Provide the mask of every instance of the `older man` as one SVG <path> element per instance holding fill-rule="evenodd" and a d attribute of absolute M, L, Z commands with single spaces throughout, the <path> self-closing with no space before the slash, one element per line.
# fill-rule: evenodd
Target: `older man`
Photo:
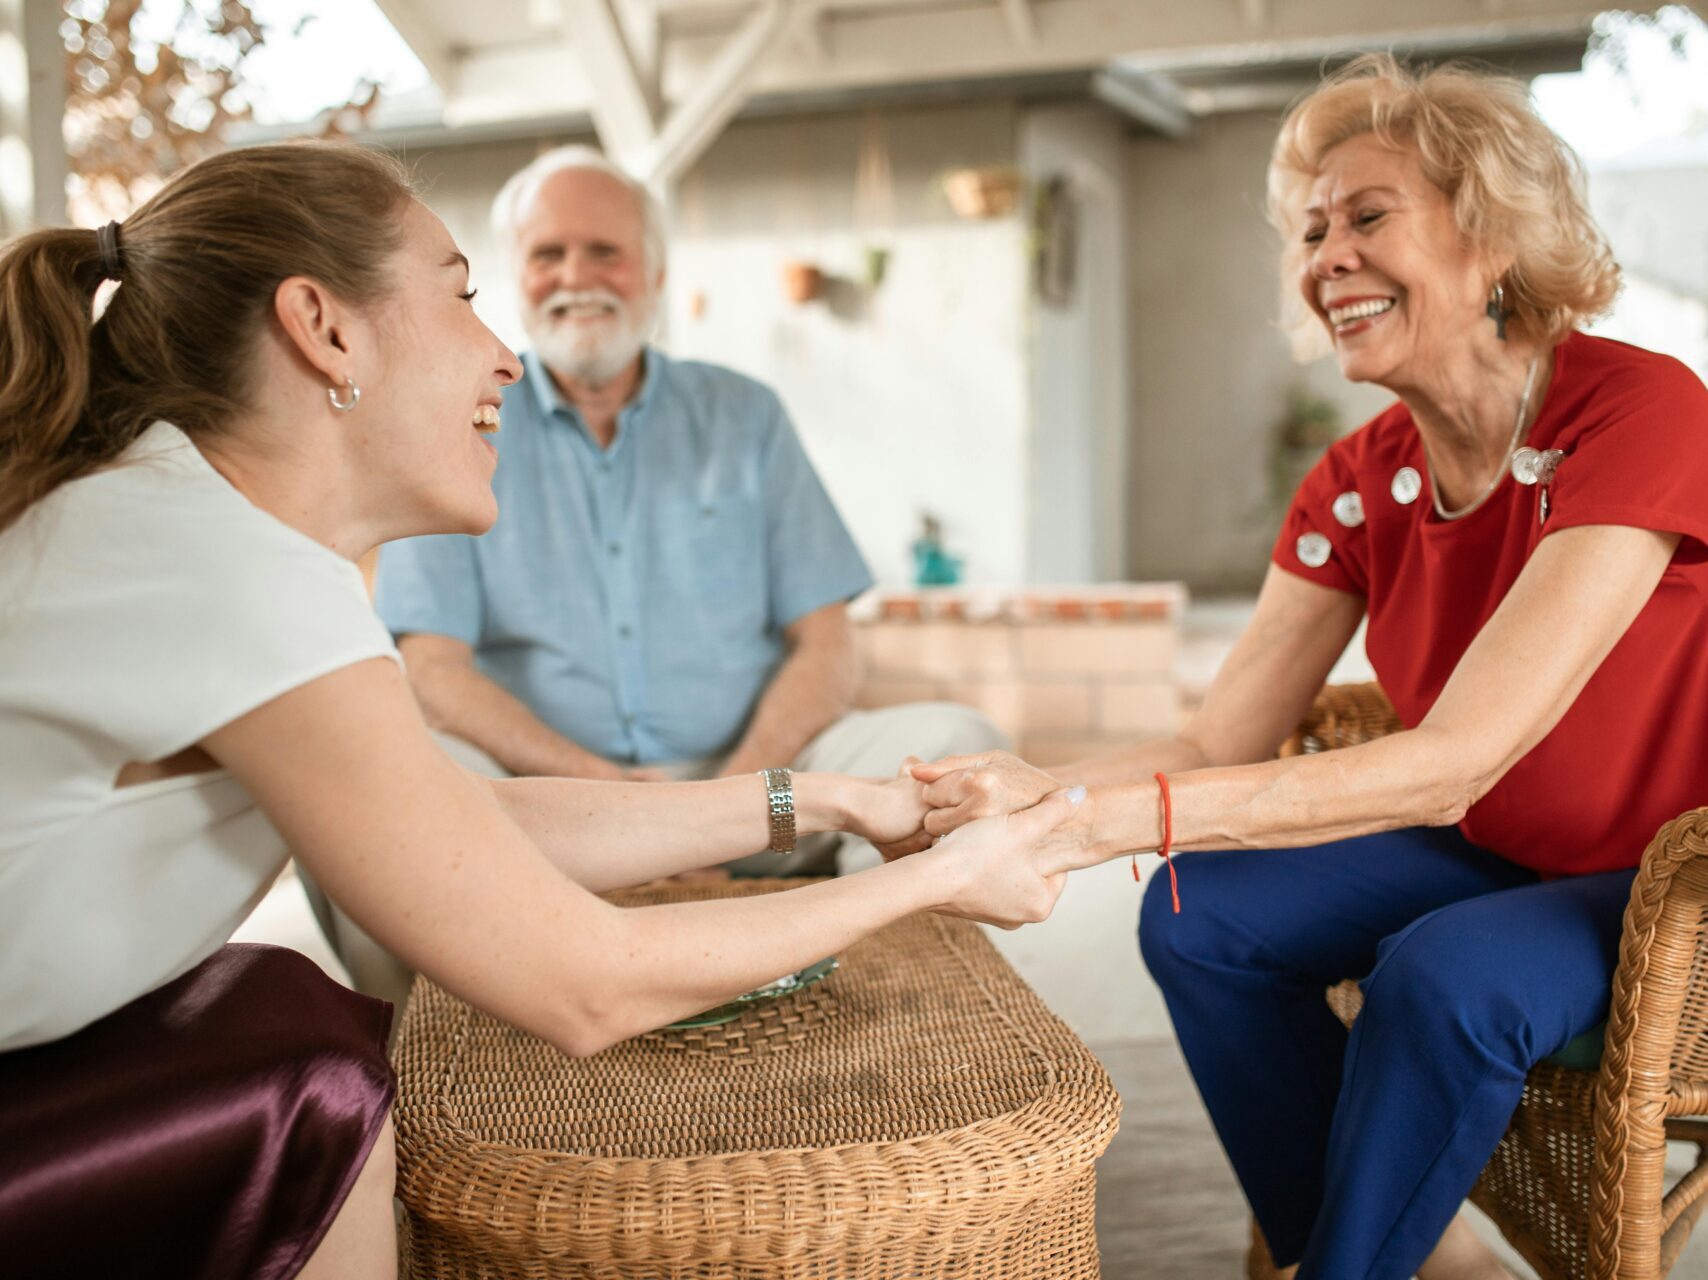
<path fill-rule="evenodd" d="M 984 717 L 962 706 L 924 704 L 867 713 L 850 711 L 857 673 L 846 603 L 872 581 L 773 391 L 716 365 L 671 359 L 649 344 L 666 271 L 659 213 L 649 194 L 593 150 L 572 146 L 545 154 L 509 180 L 494 203 L 495 229 L 511 250 L 533 351 L 524 354 L 525 377 L 505 392 L 495 487 L 501 517 L 485 537 L 424 537 L 386 548 L 379 567 L 378 609 L 396 634 L 424 712 L 470 765 L 492 772 L 598 778 L 719 776 L 780 765 L 868 774 L 892 773 L 905 757 L 991 749 L 1002 736 Z M 837 869 L 835 837 L 784 857 L 767 853 L 734 864 L 738 874 L 811 874 Z M 843 870 L 876 860 L 869 847 L 842 849 Z"/>

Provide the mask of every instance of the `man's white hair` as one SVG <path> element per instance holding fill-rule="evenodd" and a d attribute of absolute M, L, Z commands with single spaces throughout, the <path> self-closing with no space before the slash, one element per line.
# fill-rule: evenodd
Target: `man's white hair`
<path fill-rule="evenodd" d="M 494 199 L 491 215 L 493 230 L 514 255 L 516 234 L 522 219 L 530 210 L 543 184 L 556 174 L 567 171 L 590 171 L 604 174 L 619 182 L 634 194 L 641 212 L 645 254 L 649 272 L 656 273 L 664 268 L 666 259 L 666 240 L 662 207 L 648 188 L 595 148 L 578 144 L 557 147 L 542 154 L 507 180 Z"/>

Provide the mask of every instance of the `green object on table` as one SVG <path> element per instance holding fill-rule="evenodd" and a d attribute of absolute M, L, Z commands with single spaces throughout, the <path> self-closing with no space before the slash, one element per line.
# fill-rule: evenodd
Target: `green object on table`
<path fill-rule="evenodd" d="M 782 998 L 816 984 L 838 968 L 839 961 L 833 956 L 744 994 L 729 1002 L 688 1018 L 670 1024 L 661 1030 L 690 1030 L 726 1024 L 740 1016 L 750 1006 Z"/>

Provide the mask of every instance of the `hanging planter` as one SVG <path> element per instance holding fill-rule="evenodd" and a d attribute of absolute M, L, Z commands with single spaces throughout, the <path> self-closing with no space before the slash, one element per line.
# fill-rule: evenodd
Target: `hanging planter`
<path fill-rule="evenodd" d="M 1020 173 L 1010 166 L 988 166 L 953 170 L 942 178 L 943 189 L 954 212 L 964 219 L 988 219 L 1007 215 L 1015 209 L 1021 192 L 1022 180 Z"/>
<path fill-rule="evenodd" d="M 806 305 L 823 295 L 825 282 L 821 269 L 812 263 L 791 260 L 784 263 L 782 269 L 782 284 L 785 297 L 794 305 Z"/>

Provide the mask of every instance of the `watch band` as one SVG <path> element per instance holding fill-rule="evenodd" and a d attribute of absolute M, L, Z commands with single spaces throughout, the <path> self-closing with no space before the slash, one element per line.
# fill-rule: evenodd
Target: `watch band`
<path fill-rule="evenodd" d="M 759 772 L 766 784 L 770 826 L 770 851 L 785 855 L 796 848 L 796 816 L 791 770 L 784 768 L 769 768 Z"/>

